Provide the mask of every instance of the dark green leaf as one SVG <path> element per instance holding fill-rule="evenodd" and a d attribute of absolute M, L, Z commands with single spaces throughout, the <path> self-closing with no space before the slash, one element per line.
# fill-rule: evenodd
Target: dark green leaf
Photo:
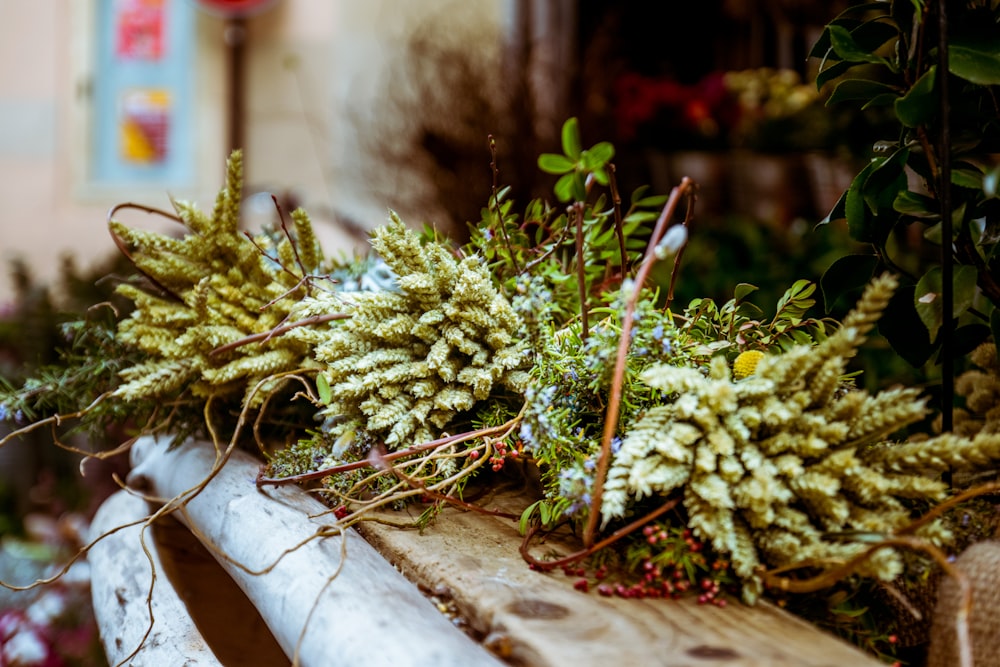
<path fill-rule="evenodd" d="M 894 109 L 899 120 L 906 127 L 914 128 L 925 124 L 938 113 L 938 99 L 935 93 L 936 73 L 936 66 L 931 66 L 917 81 L 905 95 L 895 101 Z"/>
<path fill-rule="evenodd" d="M 882 82 L 863 79 L 848 79 L 843 81 L 836 86 L 828 99 L 827 105 L 850 100 L 869 100 L 881 95 L 890 95 L 893 99 L 900 96 L 899 92 L 891 86 Z"/>
<path fill-rule="evenodd" d="M 951 349 L 953 358 L 962 357 L 970 353 L 982 343 L 985 342 L 991 333 L 990 327 L 984 324 L 978 323 L 974 323 L 957 327 L 953 333 Z"/>
<path fill-rule="evenodd" d="M 944 323 L 942 271 L 941 267 L 934 267 L 927 271 L 917 284 L 914 294 L 914 305 L 916 312 L 927 329 L 930 340 L 935 340 L 940 328 Z M 955 267 L 952 286 L 953 304 L 951 318 L 957 318 L 971 306 L 975 297 L 977 270 L 969 264 Z"/>
<path fill-rule="evenodd" d="M 889 61 L 857 43 L 852 33 L 842 26 L 830 25 L 828 29 L 831 45 L 835 53 L 843 60 L 853 62 L 860 62 L 885 65 L 891 69 L 892 65 Z"/>
<path fill-rule="evenodd" d="M 860 242 L 874 242 L 874 237 L 869 230 L 869 221 L 871 217 L 865 204 L 864 195 L 864 184 L 877 166 L 877 162 L 871 162 L 854 178 L 844 197 L 844 216 L 846 217 L 851 238 Z"/>
<path fill-rule="evenodd" d="M 902 285 L 897 290 L 879 321 L 878 330 L 886 339 L 897 354 L 915 368 L 923 366 L 932 355 L 935 347 L 931 342 L 927 330 L 915 310 L 913 297 L 915 289 L 914 285 Z"/>
<path fill-rule="evenodd" d="M 826 313 L 830 313 L 835 303 L 841 296 L 859 289 L 870 282 L 878 265 L 878 258 L 874 255 L 866 255 L 852 254 L 838 258 L 824 273 L 819 284 L 824 300 L 824 309 Z"/>
<path fill-rule="evenodd" d="M 953 168 L 951 174 L 951 179 L 952 183 L 958 186 L 976 190 L 983 189 L 983 173 L 977 169 L 971 168 Z"/>
<path fill-rule="evenodd" d="M 854 63 L 840 61 L 826 66 L 817 74 L 816 81 L 817 88 L 821 89 L 825 84 L 842 76 L 848 71 L 856 65 Z"/>
<path fill-rule="evenodd" d="M 911 191 L 905 191 L 899 193 L 893 204 L 893 209 L 898 212 L 911 217 L 928 220 L 933 220 L 940 217 L 938 202 L 934 199 L 925 195 Z"/>
<path fill-rule="evenodd" d="M 987 86 L 1000 84 L 1000 43 L 996 40 L 984 41 L 980 40 L 974 41 L 955 36 L 951 41 L 948 49 L 949 63 L 949 71 L 955 75 L 972 83 Z"/>

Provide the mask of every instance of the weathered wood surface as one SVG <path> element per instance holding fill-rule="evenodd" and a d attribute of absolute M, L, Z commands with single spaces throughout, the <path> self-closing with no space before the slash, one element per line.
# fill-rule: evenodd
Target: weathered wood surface
<path fill-rule="evenodd" d="M 695 600 L 626 600 L 573 590 L 573 580 L 559 572 L 546 574 L 530 570 L 517 551 L 520 540 L 514 520 L 446 508 L 423 533 L 367 521 L 347 533 L 347 556 L 341 572 L 317 598 L 340 562 L 340 537 L 314 540 L 286 556 L 266 575 L 252 575 L 223 561 L 227 571 L 259 609 L 287 654 L 293 649 L 313 602 L 319 599 L 300 650 L 304 665 L 502 665 L 549 667 L 629 664 L 682 666 L 881 666 L 881 662 L 767 603 L 748 608 L 734 601 L 725 608 L 697 604 Z M 181 519 L 194 526 L 200 538 L 249 568 L 262 569 L 329 522 L 326 517 L 307 518 L 326 509 L 298 488 L 283 487 L 258 491 L 254 484 L 258 463 L 251 457 L 237 453 L 199 496 L 190 502 Z M 206 475 L 214 461 L 214 450 L 203 443 L 190 443 L 168 452 L 163 442 L 143 441 L 133 450 L 136 464 L 130 482 L 166 498 L 183 492 Z M 450 600 L 501 661 L 463 634 L 419 592 L 418 587 Z M 525 502 L 517 493 L 490 500 L 516 512 Z M 386 512 L 385 517 L 399 524 L 413 518 L 404 512 Z M 561 546 L 549 542 L 535 552 Z M 294 533 L 277 532 L 295 524 Z"/>
<path fill-rule="evenodd" d="M 260 462 L 237 450 L 216 476 L 175 515 L 200 539 L 255 606 L 288 657 L 297 651 L 302 667 L 435 665 L 440 667 L 497 666 L 504 664 L 452 624 L 427 598 L 353 530 L 331 534 L 332 516 L 324 513 L 325 507 L 299 488 L 286 487 L 258 490 L 254 482 Z M 132 446 L 133 466 L 128 485 L 165 499 L 183 494 L 208 475 L 216 460 L 216 451 L 206 443 L 189 442 L 171 450 L 167 441 L 145 438 Z"/>
<path fill-rule="evenodd" d="M 542 667 L 605 665 L 765 667 L 876 667 L 882 662 L 772 605 L 763 602 L 752 608 L 735 601 L 724 608 L 699 604 L 693 599 L 623 599 L 576 591 L 572 579 L 561 572 L 543 573 L 530 570 L 517 550 L 521 541 L 515 520 L 448 508 L 422 533 L 372 522 L 360 524 L 358 530 L 409 578 L 430 590 L 449 591 L 459 609 L 496 650 L 506 653 L 514 664 Z M 515 496 L 500 495 L 484 506 L 517 511 L 527 503 Z M 569 553 L 551 542 L 532 549 L 540 555 L 548 549 Z M 396 523 L 408 518 L 402 511 L 383 515 Z"/>

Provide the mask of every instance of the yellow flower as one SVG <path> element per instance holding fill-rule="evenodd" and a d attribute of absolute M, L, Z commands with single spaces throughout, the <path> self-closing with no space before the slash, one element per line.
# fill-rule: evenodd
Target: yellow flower
<path fill-rule="evenodd" d="M 733 366 L 733 375 L 737 380 L 746 378 L 754 373 L 760 359 L 764 357 L 764 352 L 757 350 L 750 350 L 741 353 L 735 360 Z"/>

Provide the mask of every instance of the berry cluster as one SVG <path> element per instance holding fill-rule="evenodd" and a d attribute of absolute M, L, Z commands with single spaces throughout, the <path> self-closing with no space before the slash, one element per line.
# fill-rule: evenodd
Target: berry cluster
<path fill-rule="evenodd" d="M 521 444 L 518 440 L 515 447 L 509 448 L 506 442 L 502 440 L 494 443 L 494 453 L 488 460 L 494 473 L 502 470 L 507 459 L 509 458 L 516 459 L 520 454 Z M 474 450 L 469 453 L 470 458 L 474 460 L 479 457 L 479 450 Z"/>
<path fill-rule="evenodd" d="M 728 602 L 723 595 L 727 585 L 732 583 L 728 563 L 721 559 L 712 559 L 701 542 L 694 538 L 689 530 L 654 523 L 643 527 L 641 544 L 631 549 L 630 567 L 631 581 L 606 582 L 609 572 L 607 565 L 600 565 L 588 578 L 586 568 L 565 565 L 562 569 L 567 576 L 577 577 L 573 588 L 587 593 L 594 584 L 598 594 L 608 597 L 615 596 L 626 598 L 666 598 L 677 599 L 689 593 L 697 593 L 698 604 L 712 604 L 724 608 Z"/>

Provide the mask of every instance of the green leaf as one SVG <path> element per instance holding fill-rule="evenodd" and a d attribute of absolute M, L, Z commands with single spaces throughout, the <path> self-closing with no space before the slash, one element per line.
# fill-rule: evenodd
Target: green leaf
<path fill-rule="evenodd" d="M 856 65 L 848 62 L 839 61 L 829 65 L 824 68 L 817 74 L 816 81 L 817 89 L 821 89 L 827 82 L 834 80 L 842 76 Z"/>
<path fill-rule="evenodd" d="M 972 83 L 980 85 L 1000 85 L 1000 42 L 993 40 L 986 41 L 980 40 L 968 40 L 957 36 L 952 39 L 948 49 L 949 65 L 949 71 L 953 74 Z"/>
<path fill-rule="evenodd" d="M 884 65 L 892 69 L 892 64 L 888 60 L 864 48 L 856 42 L 851 32 L 842 26 L 830 25 L 828 29 L 832 50 L 843 60 L 851 62 L 859 62 Z"/>
<path fill-rule="evenodd" d="M 581 155 L 582 149 L 579 130 L 579 124 L 577 118 L 571 117 L 563 124 L 561 137 L 563 150 L 566 156 L 574 161 L 578 161 Z"/>
<path fill-rule="evenodd" d="M 924 274 L 919 281 L 914 291 L 914 305 L 916 312 L 927 329 L 930 340 L 936 340 L 940 327 L 944 324 L 942 267 L 933 267 Z M 955 267 L 953 278 L 953 307 L 950 319 L 957 318 L 973 305 L 978 272 L 973 266 L 964 265 Z"/>
<path fill-rule="evenodd" d="M 576 174 L 573 172 L 565 174 L 559 178 L 554 187 L 554 192 L 560 202 L 570 202 L 574 197 L 574 182 Z"/>
<path fill-rule="evenodd" d="M 525 507 L 523 512 L 521 512 L 521 518 L 517 523 L 517 532 L 523 535 L 528 532 L 528 524 L 531 520 L 531 516 L 538 507 L 538 503 L 542 502 L 541 500 L 537 500 L 526 507 Z"/>
<path fill-rule="evenodd" d="M 901 285 L 893 296 L 878 323 L 878 330 L 898 355 L 915 368 L 921 367 L 930 359 L 935 347 L 931 341 L 927 330 L 914 307 L 914 285 Z"/>
<path fill-rule="evenodd" d="M 332 399 L 332 391 L 327 377 L 322 373 L 318 373 L 316 376 L 316 386 L 319 399 L 323 405 L 329 405 Z"/>
<path fill-rule="evenodd" d="M 863 79 L 849 79 L 843 81 L 836 86 L 827 101 L 827 106 L 840 102 L 852 100 L 869 100 L 884 95 L 889 95 L 894 99 L 901 95 L 894 87 L 882 82 Z"/>
<path fill-rule="evenodd" d="M 987 340 L 991 333 L 990 327 L 980 323 L 973 323 L 966 325 L 957 327 L 953 333 L 951 344 L 951 349 L 953 358 L 960 358 L 969 354 L 981 344 Z"/>
<path fill-rule="evenodd" d="M 539 156 L 538 161 L 538 166 L 543 172 L 551 174 L 563 174 L 575 170 L 576 164 L 565 156 L 552 153 L 544 153 Z"/>
<path fill-rule="evenodd" d="M 820 281 L 820 288 L 823 295 L 825 312 L 829 314 L 837 300 L 842 296 L 850 292 L 858 290 L 870 282 L 878 265 L 878 258 L 874 255 L 851 254 L 840 257 L 825 271 Z"/>
<path fill-rule="evenodd" d="M 893 209 L 898 212 L 908 216 L 926 220 L 932 220 L 940 218 L 939 206 L 936 200 L 925 195 L 911 191 L 905 191 L 899 193 L 893 203 Z"/>
<path fill-rule="evenodd" d="M 583 163 L 586 169 L 590 170 L 594 170 L 602 168 L 614 157 L 615 151 L 613 144 L 609 142 L 600 142 L 589 149 L 583 152 L 582 157 Z"/>
<path fill-rule="evenodd" d="M 938 100 L 935 93 L 936 71 L 936 66 L 931 66 L 902 97 L 896 100 L 894 104 L 894 109 L 899 120 L 906 127 L 914 128 L 925 124 L 936 115 L 938 108 Z"/>
<path fill-rule="evenodd" d="M 977 169 L 973 168 L 954 168 L 951 172 L 951 182 L 958 186 L 976 190 L 981 190 L 983 187 L 983 173 Z"/>
<path fill-rule="evenodd" d="M 758 287 L 747 283 L 739 283 L 734 290 L 734 298 L 736 302 L 740 302 L 750 294 L 758 290 Z"/>

